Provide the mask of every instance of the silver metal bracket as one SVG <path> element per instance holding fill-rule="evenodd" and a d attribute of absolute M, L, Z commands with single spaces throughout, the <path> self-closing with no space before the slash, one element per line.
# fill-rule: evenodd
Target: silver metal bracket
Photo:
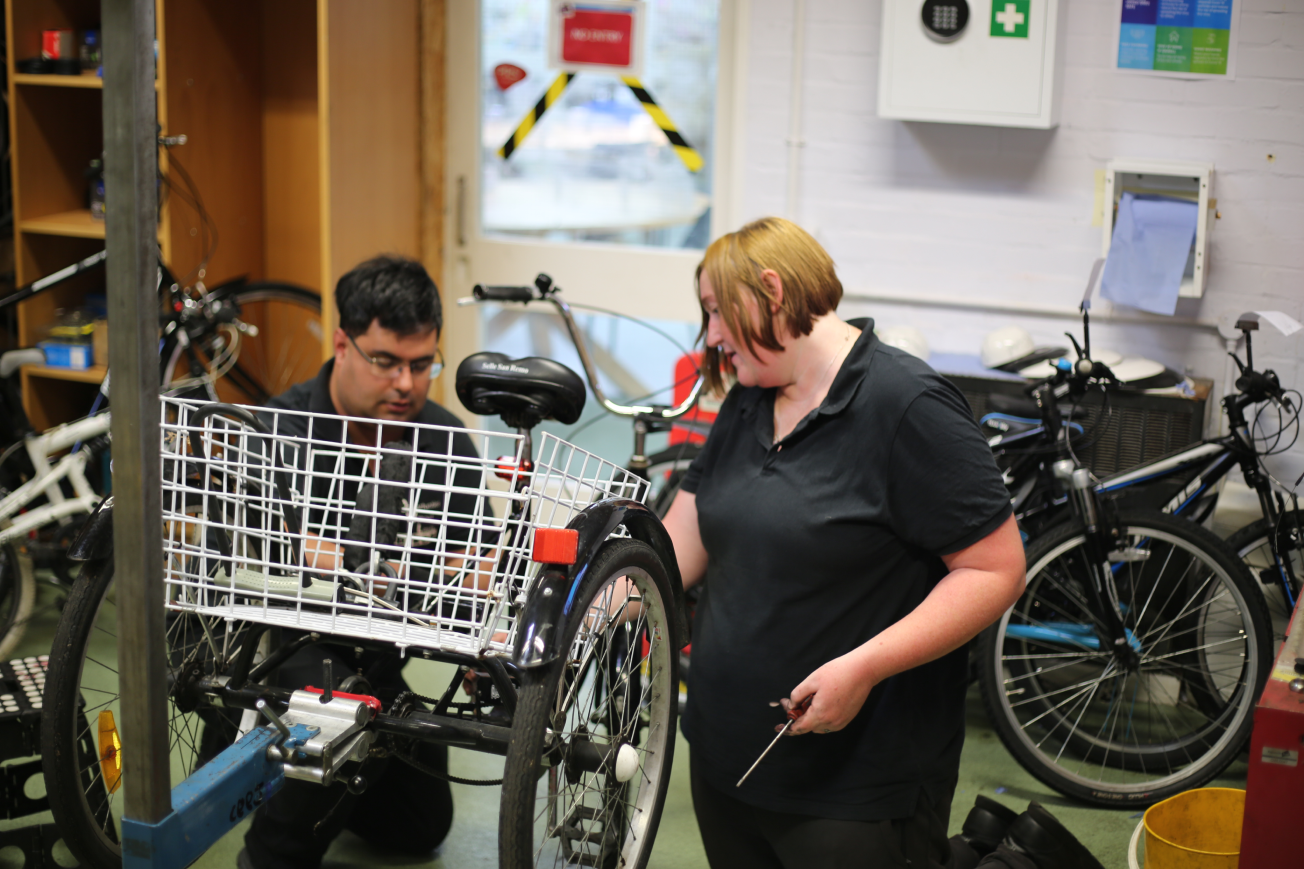
<path fill-rule="evenodd" d="M 301 724 L 317 730 L 315 735 L 293 749 L 284 767 L 287 778 L 309 781 L 326 786 L 332 783 L 337 772 L 348 762 L 365 758 L 374 739 L 374 734 L 364 729 L 372 718 L 372 709 L 364 702 L 335 696 L 327 702 L 322 703 L 322 695 L 297 689 L 293 694 L 282 720 L 287 726 Z"/>

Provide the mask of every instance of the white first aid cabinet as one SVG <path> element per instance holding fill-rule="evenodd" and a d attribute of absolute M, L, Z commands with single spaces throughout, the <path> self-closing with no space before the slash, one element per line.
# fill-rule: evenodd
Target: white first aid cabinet
<path fill-rule="evenodd" d="M 879 117 L 898 119 L 1047 129 L 1057 125 L 1063 20 L 1060 0 L 884 0 L 878 106 Z"/>

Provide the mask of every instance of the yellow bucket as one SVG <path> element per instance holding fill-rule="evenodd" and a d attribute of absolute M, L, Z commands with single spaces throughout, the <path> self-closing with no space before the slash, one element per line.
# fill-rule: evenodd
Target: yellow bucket
<path fill-rule="evenodd" d="M 1143 819 L 1145 832 L 1145 869 L 1235 869 L 1238 865 L 1245 796 L 1244 790 L 1225 788 L 1206 788 L 1187 791 L 1156 804 L 1146 811 Z"/>

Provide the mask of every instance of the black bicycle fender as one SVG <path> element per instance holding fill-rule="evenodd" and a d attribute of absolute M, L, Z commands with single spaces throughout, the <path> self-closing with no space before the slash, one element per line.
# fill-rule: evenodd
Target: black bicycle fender
<path fill-rule="evenodd" d="M 627 499 L 609 499 L 592 504 L 572 519 L 566 527 L 579 531 L 576 562 L 572 565 L 546 564 L 542 566 L 518 619 L 516 644 L 512 659 L 515 666 L 525 669 L 543 666 L 552 663 L 560 654 L 565 626 L 589 566 L 601 546 L 617 527 L 624 526 L 631 537 L 649 545 L 665 565 L 671 588 L 671 607 L 678 634 L 686 645 L 689 641 L 689 624 L 686 613 L 683 587 L 670 537 L 655 514 L 645 504 Z"/>
<path fill-rule="evenodd" d="M 70 561 L 83 562 L 106 558 L 112 553 L 113 543 L 113 497 L 110 495 L 102 500 L 88 516 L 68 550 L 67 557 Z"/>

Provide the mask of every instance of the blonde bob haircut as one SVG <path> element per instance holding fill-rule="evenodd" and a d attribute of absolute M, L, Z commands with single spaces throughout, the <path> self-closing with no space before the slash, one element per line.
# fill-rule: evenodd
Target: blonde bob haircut
<path fill-rule="evenodd" d="M 796 337 L 810 334 L 815 318 L 836 310 L 844 292 L 831 257 L 813 237 L 791 221 L 766 216 L 716 240 L 707 249 L 694 277 L 700 300 L 700 279 L 705 273 L 714 291 L 719 312 L 730 332 L 744 342 L 750 353 L 758 346 L 782 353 L 781 329 Z M 724 392 L 726 378 L 732 374 L 732 367 L 716 347 L 705 347 L 703 369 L 707 387 L 716 393 Z M 762 272 L 768 269 L 779 274 L 783 295 L 776 314 L 770 315 L 775 300 L 773 291 L 762 281 Z M 703 305 L 700 341 L 704 341 L 710 316 Z"/>

